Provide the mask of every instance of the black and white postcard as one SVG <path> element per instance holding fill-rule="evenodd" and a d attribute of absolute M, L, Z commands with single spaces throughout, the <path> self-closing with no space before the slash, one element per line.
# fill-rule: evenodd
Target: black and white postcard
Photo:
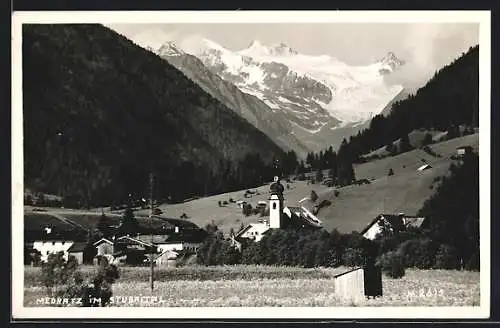
<path fill-rule="evenodd" d="M 97 12 L 13 12 L 12 34 L 12 194 L 12 309 L 14 318 L 330 318 L 488 318 L 490 310 L 490 13 L 486 11 L 281 11 L 218 11 Z"/>

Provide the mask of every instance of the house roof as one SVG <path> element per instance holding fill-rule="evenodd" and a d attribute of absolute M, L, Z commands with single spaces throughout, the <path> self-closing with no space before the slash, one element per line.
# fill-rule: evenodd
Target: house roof
<path fill-rule="evenodd" d="M 264 234 L 270 230 L 270 228 L 268 224 L 261 222 L 263 223 L 251 223 L 237 233 L 234 237 L 235 238 L 242 238 L 242 235 L 246 232 L 252 228 L 261 228 L 261 234 Z"/>
<path fill-rule="evenodd" d="M 168 235 L 164 234 L 166 235 L 153 235 L 153 244 L 160 244 L 165 242 L 168 237 Z M 134 238 L 141 241 L 142 241 L 146 243 L 151 244 L 151 235 L 140 235 Z"/>
<path fill-rule="evenodd" d="M 337 278 L 344 275 L 364 268 L 360 267 L 356 267 L 354 268 L 353 268 L 344 272 L 334 275 L 334 278 Z"/>
<path fill-rule="evenodd" d="M 146 258 L 151 259 L 152 257 L 153 261 L 155 261 L 162 257 L 166 256 L 168 260 L 172 259 L 176 259 L 178 255 L 178 253 L 174 251 L 170 250 L 167 250 L 159 254 L 145 254 L 145 255 Z"/>
<path fill-rule="evenodd" d="M 234 237 L 237 238 L 239 237 L 247 231 L 252 227 L 252 224 L 248 224 L 247 226 L 242 229 L 238 232 L 236 234 Z"/>
<path fill-rule="evenodd" d="M 69 253 L 83 252 L 85 249 L 87 245 L 87 243 L 81 242 L 75 242 L 68 250 Z"/>
<path fill-rule="evenodd" d="M 97 246 L 103 243 L 107 243 L 113 245 L 114 243 L 114 242 L 110 240 L 105 238 L 101 238 L 101 239 L 93 243 L 93 246 Z"/>
<path fill-rule="evenodd" d="M 172 250 L 167 250 L 161 253 L 162 254 L 157 255 L 155 259 L 157 259 L 164 256 L 167 256 L 168 259 L 174 259 L 178 256 L 178 252 L 176 252 Z"/>
<path fill-rule="evenodd" d="M 73 243 L 73 240 L 57 239 L 37 239 L 32 242 L 33 243 Z"/>
<path fill-rule="evenodd" d="M 116 241 L 119 242 L 133 243 L 142 245 L 148 247 L 152 246 L 151 243 L 135 238 L 128 236 L 123 236 L 118 238 L 117 237 Z"/>
<path fill-rule="evenodd" d="M 425 218 L 423 217 L 404 217 L 404 225 L 407 227 L 414 227 L 418 228 L 422 226 L 425 220 Z"/>
<path fill-rule="evenodd" d="M 152 217 L 163 221 L 169 225 L 170 225 L 172 229 L 176 226 L 183 230 L 196 230 L 200 229 L 200 227 L 196 225 L 196 224 L 185 219 L 169 218 L 164 217 L 156 215 L 153 215 Z"/>
<path fill-rule="evenodd" d="M 289 207 L 285 207 L 284 212 L 291 220 L 289 213 L 292 214 L 302 222 L 300 223 L 304 223 L 310 226 L 319 227 L 321 226 L 321 221 L 306 208 L 304 207 L 299 207 L 287 206 Z"/>

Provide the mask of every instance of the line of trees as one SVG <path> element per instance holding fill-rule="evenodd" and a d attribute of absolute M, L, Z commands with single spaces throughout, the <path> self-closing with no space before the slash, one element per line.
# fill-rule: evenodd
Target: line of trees
<path fill-rule="evenodd" d="M 308 268 L 315 267 L 337 267 L 341 266 L 354 267 L 361 266 L 371 260 L 381 266 L 388 275 L 396 278 L 404 275 L 404 268 L 435 269 L 456 269 L 479 270 L 479 257 L 478 252 L 467 258 L 453 245 L 436 238 L 432 239 L 432 231 L 414 228 L 397 234 L 393 233 L 388 229 L 384 231 L 373 241 L 364 238 L 357 232 L 342 234 L 337 231 L 315 230 L 317 231 L 287 229 L 273 230 L 265 236 L 258 242 L 249 241 L 243 243 L 241 252 L 234 247 L 229 239 L 224 238 L 222 232 L 218 231 L 207 238 L 197 253 L 197 263 L 205 265 L 224 265 L 247 264 L 295 266 Z"/>
<path fill-rule="evenodd" d="M 215 169 L 211 169 L 208 165 L 197 165 L 192 162 L 184 162 L 178 166 L 165 165 L 159 166 L 155 170 L 155 179 L 154 192 L 158 201 L 162 203 L 166 202 L 173 203 L 180 202 L 193 197 L 208 196 L 233 191 L 257 187 L 272 180 L 273 176 L 277 174 L 289 175 L 295 171 L 298 163 L 296 153 L 291 151 L 267 164 L 258 153 L 249 153 L 242 159 L 237 161 L 221 160 Z M 77 186 L 70 187 L 65 191 L 60 200 L 47 200 L 40 191 L 35 201 L 31 195 L 25 195 L 25 205 L 53 207 L 80 208 L 95 206 L 109 205 L 115 208 L 122 206 L 131 198 L 136 205 L 140 203 L 140 199 L 146 195 L 149 187 L 148 172 L 146 168 L 131 168 L 124 167 L 120 172 L 116 180 L 121 182 L 98 189 L 89 190 L 88 195 L 82 196 Z M 277 160 L 280 164 L 279 173 L 273 165 Z"/>

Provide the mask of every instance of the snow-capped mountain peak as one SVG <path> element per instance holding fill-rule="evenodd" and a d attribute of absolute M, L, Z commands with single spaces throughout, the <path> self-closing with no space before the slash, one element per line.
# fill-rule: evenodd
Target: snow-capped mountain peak
<path fill-rule="evenodd" d="M 298 53 L 286 44 L 284 43 L 275 44 L 270 46 L 266 46 L 259 41 L 254 39 L 247 48 L 242 50 L 238 52 L 240 55 L 254 58 L 255 57 L 283 56 L 297 55 Z"/>
<path fill-rule="evenodd" d="M 210 40 L 197 36 L 187 38 L 177 43 L 179 49 L 198 58 L 211 72 L 234 85 L 243 92 L 254 96 L 262 101 L 275 113 L 279 113 L 297 129 L 292 132 L 300 136 L 321 134 L 330 129 L 363 123 L 380 113 L 404 89 L 399 85 L 391 85 L 386 82 L 385 75 L 389 74 L 405 63 L 390 52 L 378 61 L 361 66 L 351 66 L 330 55 L 312 55 L 299 53 L 283 42 L 268 46 L 257 40 L 252 41 L 247 48 L 237 51 L 230 50 Z M 172 44 L 168 44 L 167 49 L 172 50 Z"/>
<path fill-rule="evenodd" d="M 397 69 L 401 66 L 405 65 L 405 61 L 400 59 L 392 52 L 388 52 L 385 56 L 377 61 L 378 64 L 379 62 L 382 66 L 382 70 L 381 73 L 384 74 L 388 73 L 387 70 L 391 70 L 389 71 L 392 72 Z"/>
<path fill-rule="evenodd" d="M 158 54 L 162 56 L 180 56 L 184 54 L 184 50 L 183 52 L 173 41 L 166 41 L 158 50 Z"/>

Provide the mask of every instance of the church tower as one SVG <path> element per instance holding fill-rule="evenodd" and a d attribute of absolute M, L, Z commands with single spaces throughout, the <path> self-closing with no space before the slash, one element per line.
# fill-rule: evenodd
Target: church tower
<path fill-rule="evenodd" d="M 280 183 L 277 175 L 274 179 L 275 182 L 270 186 L 271 192 L 271 196 L 269 200 L 269 216 L 270 214 L 269 224 L 270 228 L 280 229 L 282 226 L 282 221 L 283 205 L 284 201 L 283 194 L 284 187 Z"/>

